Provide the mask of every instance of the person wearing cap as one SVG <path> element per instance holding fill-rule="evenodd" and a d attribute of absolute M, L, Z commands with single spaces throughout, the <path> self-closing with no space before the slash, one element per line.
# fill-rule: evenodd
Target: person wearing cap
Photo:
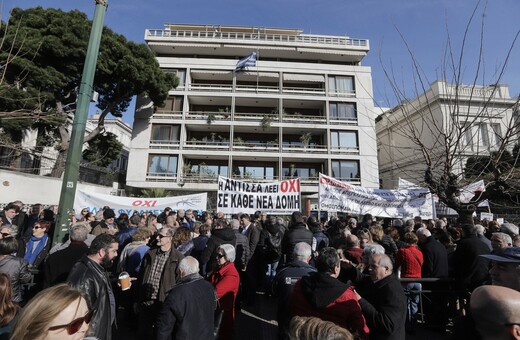
<path fill-rule="evenodd" d="M 507 287 L 520 292 L 520 247 L 509 247 L 502 250 L 502 252 L 498 254 L 480 255 L 492 261 L 492 266 L 489 273 L 491 275 L 492 285 Z"/>
<path fill-rule="evenodd" d="M 118 230 L 116 225 L 115 222 L 115 215 L 114 211 L 107 207 L 105 208 L 108 208 L 103 211 L 103 220 L 102 220 L 93 228 L 92 233 L 93 235 L 97 236 L 101 234 L 108 234 L 115 235 Z"/>

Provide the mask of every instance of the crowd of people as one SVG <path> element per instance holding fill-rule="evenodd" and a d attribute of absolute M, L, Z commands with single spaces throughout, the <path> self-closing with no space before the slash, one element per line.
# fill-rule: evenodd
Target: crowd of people
<path fill-rule="evenodd" d="M 37 204 L 25 212 L 21 201 L 7 204 L 0 216 L 0 339 L 113 339 L 118 320 L 135 329 L 138 339 L 233 339 L 239 326 L 235 321 L 236 312 L 243 309 L 253 308 L 260 298 L 268 297 L 276 300 L 279 339 L 404 339 L 416 330 L 419 321 L 440 334 L 445 332 L 449 321 L 454 321 L 453 337 L 457 339 L 520 339 L 520 242 L 518 227 L 512 224 L 486 220 L 462 225 L 444 219 L 424 220 L 377 219 L 368 214 L 360 217 L 341 215 L 325 220 L 295 212 L 288 218 L 261 213 L 233 215 L 167 208 L 157 216 L 149 213 L 117 214 L 107 206 L 94 215 L 85 208 L 73 216 L 68 235 L 61 243 L 51 247 L 55 220 L 53 211 Z"/>

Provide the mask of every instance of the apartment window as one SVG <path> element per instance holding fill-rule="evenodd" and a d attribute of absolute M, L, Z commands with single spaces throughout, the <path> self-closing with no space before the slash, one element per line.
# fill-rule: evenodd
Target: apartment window
<path fill-rule="evenodd" d="M 337 160 L 333 160 L 331 166 L 332 164 L 332 176 L 338 179 L 343 180 L 351 180 L 360 178 L 359 165 L 359 161 Z"/>
<path fill-rule="evenodd" d="M 354 93 L 354 77 L 346 76 L 330 76 L 328 77 L 329 87 L 329 92 L 334 93 L 344 93 L 349 94 Z"/>
<path fill-rule="evenodd" d="M 479 141 L 480 145 L 485 146 L 489 146 L 489 137 L 487 128 L 487 124 L 483 123 L 481 123 L 478 125 L 479 133 Z"/>
<path fill-rule="evenodd" d="M 228 165 L 221 164 L 217 164 L 199 163 L 200 164 L 196 164 L 192 165 L 191 169 L 191 173 L 203 176 L 214 177 L 218 176 L 219 175 L 224 176 L 228 176 Z"/>
<path fill-rule="evenodd" d="M 331 131 L 331 140 L 332 148 L 337 149 L 358 149 L 358 140 L 356 131 Z"/>
<path fill-rule="evenodd" d="M 177 167 L 177 156 L 163 155 L 149 155 L 149 161 L 148 174 L 152 176 L 175 176 Z"/>
<path fill-rule="evenodd" d="M 502 139 L 501 131 L 501 127 L 499 123 L 493 123 L 492 122 L 491 127 L 493 134 L 493 140 L 494 138 L 493 144 L 496 145 L 500 144 Z"/>
<path fill-rule="evenodd" d="M 330 115 L 331 119 L 336 120 L 357 120 L 357 116 L 356 107 L 355 103 L 330 103 Z"/>
<path fill-rule="evenodd" d="M 274 166 L 266 166 L 244 165 L 238 165 L 234 167 L 233 174 L 236 176 L 243 178 L 249 178 L 270 179 L 270 180 L 274 179 L 274 172 L 275 174 Z"/>
<path fill-rule="evenodd" d="M 284 164 L 282 169 L 284 177 L 285 178 L 318 179 L 317 178 L 319 174 L 322 170 L 322 164 L 314 164 L 296 163 L 294 164 Z"/>
<path fill-rule="evenodd" d="M 186 76 L 186 69 L 164 69 L 164 72 L 168 73 L 172 73 L 176 75 L 179 79 L 179 83 L 178 87 L 181 88 L 185 86 Z"/>
<path fill-rule="evenodd" d="M 159 111 L 170 111 L 181 112 L 183 109 L 183 98 L 180 96 L 170 96 L 165 100 L 164 105 L 163 107 L 158 110 Z"/>
<path fill-rule="evenodd" d="M 179 141 L 179 126 L 173 125 L 152 125 L 152 142 L 174 142 Z"/>

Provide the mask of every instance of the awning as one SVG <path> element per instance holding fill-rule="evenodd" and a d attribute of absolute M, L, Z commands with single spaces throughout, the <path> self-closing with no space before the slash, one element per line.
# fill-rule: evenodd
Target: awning
<path fill-rule="evenodd" d="M 284 74 L 283 76 L 283 80 L 294 81 L 316 82 L 323 82 L 326 80 L 325 79 L 324 75 L 308 74 Z"/>

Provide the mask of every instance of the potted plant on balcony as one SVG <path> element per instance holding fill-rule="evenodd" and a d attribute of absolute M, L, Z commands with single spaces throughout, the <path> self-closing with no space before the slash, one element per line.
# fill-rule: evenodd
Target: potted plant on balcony
<path fill-rule="evenodd" d="M 209 112 L 207 113 L 207 117 L 206 121 L 208 125 L 211 125 L 214 120 L 216 119 L 216 115 L 215 112 Z"/>
<path fill-rule="evenodd" d="M 304 149 L 306 149 L 309 145 L 310 142 L 312 138 L 312 134 L 311 132 L 307 132 L 303 134 L 302 134 L 299 139 L 302 143 L 304 145 Z"/>
<path fill-rule="evenodd" d="M 242 146 L 246 143 L 245 142 L 241 137 L 235 137 L 233 140 L 234 145 L 237 146 Z"/>
<path fill-rule="evenodd" d="M 272 115 L 266 114 L 265 114 L 262 119 L 260 124 L 262 128 L 264 131 L 268 129 L 271 125 L 274 119 Z"/>

